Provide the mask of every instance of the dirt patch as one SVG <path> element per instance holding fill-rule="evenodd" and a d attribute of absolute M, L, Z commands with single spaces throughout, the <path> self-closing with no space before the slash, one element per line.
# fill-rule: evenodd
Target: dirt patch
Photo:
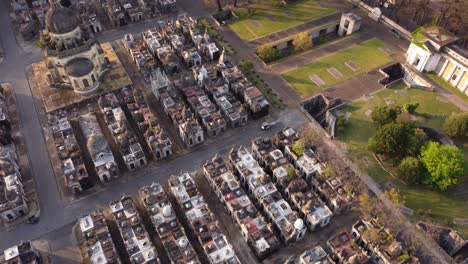
<path fill-rule="evenodd" d="M 276 22 L 279 20 L 274 16 L 269 15 L 268 17 L 267 15 L 268 20 L 270 20 L 272 22 Z"/>
<path fill-rule="evenodd" d="M 260 28 L 262 27 L 261 23 L 257 22 L 259 21 L 253 20 L 251 20 L 249 21 L 251 25 L 255 28 Z"/>
<path fill-rule="evenodd" d="M 283 11 L 283 15 L 284 15 L 290 18 L 294 17 L 294 16 L 291 12 L 287 11 Z"/>

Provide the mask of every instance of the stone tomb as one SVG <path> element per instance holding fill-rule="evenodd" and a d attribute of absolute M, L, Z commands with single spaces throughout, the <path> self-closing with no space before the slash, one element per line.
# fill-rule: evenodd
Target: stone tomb
<path fill-rule="evenodd" d="M 344 75 L 335 68 L 333 67 L 330 68 L 327 69 L 327 70 L 331 75 L 337 79 L 344 77 L 342 76 Z"/>
<path fill-rule="evenodd" d="M 317 74 L 314 74 L 309 76 L 309 79 L 313 82 L 318 86 L 322 86 L 326 84 Z"/>
<path fill-rule="evenodd" d="M 345 65 L 355 72 L 359 70 L 361 68 L 358 65 L 353 62 L 354 61 L 348 60 L 350 61 L 345 62 Z"/>

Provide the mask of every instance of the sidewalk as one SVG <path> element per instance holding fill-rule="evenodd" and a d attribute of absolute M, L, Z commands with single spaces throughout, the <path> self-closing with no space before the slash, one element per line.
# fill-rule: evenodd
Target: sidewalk
<path fill-rule="evenodd" d="M 0 229 L 11 230 L 25 223 L 29 217 L 33 216 L 40 210 L 36 193 L 34 180 L 32 176 L 30 161 L 24 138 L 23 132 L 19 122 L 19 112 L 17 111 L 16 96 L 12 87 L 11 84 L 5 83 L 1 85 L 5 88 L 5 94 L 12 131 L 13 143 L 16 150 L 16 154 L 18 157 L 18 164 L 20 169 L 24 192 L 27 200 L 28 209 L 29 209 L 28 213 L 20 218 L 10 222 L 4 222 L 0 221 Z"/>

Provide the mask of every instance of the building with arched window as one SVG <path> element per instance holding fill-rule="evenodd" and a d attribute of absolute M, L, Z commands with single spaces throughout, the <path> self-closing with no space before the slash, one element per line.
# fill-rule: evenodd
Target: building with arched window
<path fill-rule="evenodd" d="M 57 0 L 50 0 L 50 7 L 45 17 L 46 30 L 41 34 L 41 39 L 44 44 L 45 60 L 48 72 L 47 77 L 52 87 L 71 87 L 77 94 L 86 94 L 95 90 L 99 85 L 99 81 L 102 75 L 105 71 L 107 65 L 103 49 L 101 47 L 86 29 L 82 30 L 80 26 L 80 20 L 72 6 L 64 6 Z"/>

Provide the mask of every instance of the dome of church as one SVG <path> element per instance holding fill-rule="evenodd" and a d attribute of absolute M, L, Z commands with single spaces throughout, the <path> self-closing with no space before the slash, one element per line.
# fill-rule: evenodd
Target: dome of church
<path fill-rule="evenodd" d="M 71 8 L 63 6 L 59 4 L 51 4 L 51 6 L 47 12 L 45 18 L 46 29 L 50 32 L 54 34 L 64 34 L 70 32 L 79 27 L 80 23 L 79 19 L 75 11 Z"/>
<path fill-rule="evenodd" d="M 66 67 L 65 65 L 65 70 L 68 75 L 74 77 L 80 77 L 84 76 L 88 74 L 93 70 L 94 66 L 92 62 L 89 59 L 85 58 L 76 58 L 67 63 Z"/>

